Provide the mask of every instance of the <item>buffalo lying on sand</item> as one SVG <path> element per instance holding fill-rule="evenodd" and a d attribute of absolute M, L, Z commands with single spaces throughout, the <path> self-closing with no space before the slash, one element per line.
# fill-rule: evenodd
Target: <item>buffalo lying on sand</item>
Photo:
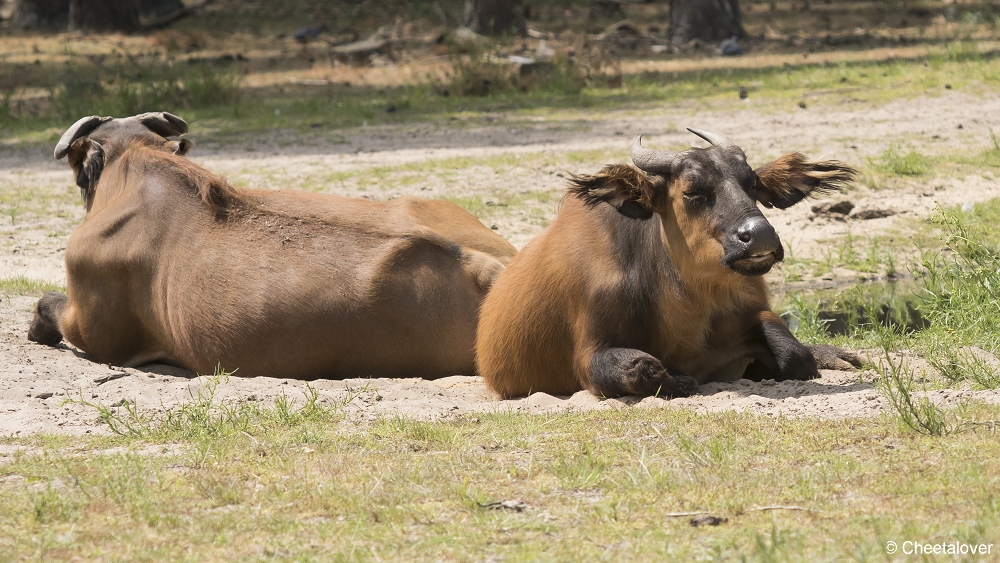
<path fill-rule="evenodd" d="M 467 212 L 450 203 L 409 198 L 378 202 L 329 195 L 240 189 L 183 157 L 192 144 L 186 140 L 168 140 L 187 132 L 187 123 L 170 113 L 149 113 L 128 118 L 84 117 L 66 131 L 54 151 L 57 160 L 67 156 L 87 208 L 86 220 L 72 233 L 66 248 L 67 295 L 51 292 L 40 299 L 28 338 L 52 346 L 64 338 L 100 362 L 128 366 L 160 361 L 208 374 L 218 366 L 249 376 L 346 378 L 377 375 L 433 377 L 474 373 L 474 340 L 481 300 L 517 250 Z"/>
<path fill-rule="evenodd" d="M 565 395 L 585 388 L 603 396 L 648 395 L 684 396 L 696 392 L 698 384 L 742 378 L 806 379 L 818 377 L 818 366 L 843 368 L 859 362 L 853 354 L 829 346 L 807 347 L 798 342 L 771 308 L 763 274 L 784 257 L 781 241 L 756 204 L 785 209 L 812 193 L 836 189 L 851 179 L 855 171 L 836 161 L 809 161 L 800 153 L 791 153 L 753 170 L 740 147 L 712 133 L 690 130 L 713 145 L 677 153 L 643 149 L 637 137 L 632 150 L 633 165 L 609 165 L 595 175 L 574 177 L 560 214 L 549 229 L 528 244 L 501 275 L 483 304 L 477 339 L 477 368 L 489 386 L 503 397 L 520 396 L 536 391 Z"/>

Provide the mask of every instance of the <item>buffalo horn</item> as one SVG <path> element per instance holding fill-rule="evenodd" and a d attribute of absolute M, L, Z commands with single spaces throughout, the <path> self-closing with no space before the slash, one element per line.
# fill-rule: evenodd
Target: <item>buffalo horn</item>
<path fill-rule="evenodd" d="M 641 146 L 641 135 L 636 137 L 632 145 L 631 152 L 631 158 L 636 167 L 646 172 L 653 173 L 665 173 L 669 172 L 674 158 L 677 153 L 672 151 L 656 150 L 646 149 Z"/>
<path fill-rule="evenodd" d="M 187 133 L 188 129 L 187 123 L 179 117 L 173 114 L 166 112 L 149 112 L 132 117 L 150 130 L 155 133 L 163 137 L 179 136 Z"/>
<path fill-rule="evenodd" d="M 54 154 L 55 159 L 59 160 L 63 158 L 67 155 L 69 148 L 77 139 L 86 135 L 104 123 L 113 119 L 112 117 L 87 116 L 80 119 L 71 126 L 62 136 L 55 147 Z"/>
<path fill-rule="evenodd" d="M 724 137 L 707 131 L 704 131 L 691 128 L 686 128 L 692 133 L 700 137 L 714 146 L 723 147 L 735 146 L 736 145 Z"/>

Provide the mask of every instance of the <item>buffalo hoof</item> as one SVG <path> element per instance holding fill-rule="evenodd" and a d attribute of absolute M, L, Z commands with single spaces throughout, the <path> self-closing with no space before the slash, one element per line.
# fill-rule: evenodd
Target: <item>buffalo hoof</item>
<path fill-rule="evenodd" d="M 678 372 L 674 375 L 667 375 L 671 380 L 667 386 L 666 384 L 657 396 L 665 398 L 675 398 L 691 396 L 699 393 L 699 385 L 696 379 Z"/>
<path fill-rule="evenodd" d="M 804 381 L 815 379 L 820 377 L 816 361 L 808 348 L 800 344 L 795 349 L 791 350 L 789 354 L 781 361 L 779 361 L 779 373 L 773 378 L 777 381 L 795 380 Z"/>
<path fill-rule="evenodd" d="M 635 358 L 624 374 L 624 378 L 630 391 L 635 395 L 646 396 L 654 395 L 659 397 L 668 398 L 685 397 L 698 393 L 698 384 L 696 380 L 680 371 L 665 369 L 660 362 L 651 356 Z"/>
<path fill-rule="evenodd" d="M 829 345 L 809 345 L 809 349 L 815 359 L 819 369 L 826 369 L 844 371 L 852 371 L 862 367 L 863 361 L 857 354 L 852 351 Z"/>
<path fill-rule="evenodd" d="M 58 315 L 67 300 L 66 296 L 57 292 L 47 292 L 37 303 L 35 314 L 28 331 L 27 339 L 40 344 L 50 346 L 55 346 L 61 342 L 63 336 L 58 327 Z"/>
<path fill-rule="evenodd" d="M 36 315 L 31 324 L 27 336 L 30 341 L 49 346 L 55 346 L 60 343 L 62 339 L 62 335 L 57 327 L 53 326 L 37 315 Z"/>
<path fill-rule="evenodd" d="M 650 354 L 636 349 L 622 348 L 608 348 L 595 353 L 591 360 L 590 367 L 591 391 L 597 395 L 606 397 L 637 396 L 682 397 L 698 393 L 697 381 L 680 371 L 665 369 L 661 362 Z"/>

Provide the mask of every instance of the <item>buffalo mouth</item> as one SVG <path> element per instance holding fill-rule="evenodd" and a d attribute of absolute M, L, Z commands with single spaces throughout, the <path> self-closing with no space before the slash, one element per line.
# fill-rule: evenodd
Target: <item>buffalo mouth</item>
<path fill-rule="evenodd" d="M 743 275 L 750 276 L 758 276 L 768 273 L 773 266 L 783 258 L 781 251 L 759 251 L 742 257 L 725 261 L 725 266 Z"/>

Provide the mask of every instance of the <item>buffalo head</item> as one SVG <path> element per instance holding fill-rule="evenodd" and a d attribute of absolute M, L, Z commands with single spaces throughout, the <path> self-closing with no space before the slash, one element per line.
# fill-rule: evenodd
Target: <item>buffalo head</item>
<path fill-rule="evenodd" d="M 85 202 L 89 202 L 92 191 L 105 167 L 124 152 L 129 147 L 137 143 L 158 147 L 173 154 L 184 155 L 193 145 L 188 139 L 168 140 L 167 137 L 177 137 L 187 132 L 188 126 L 184 120 L 168 112 L 151 112 L 125 118 L 90 116 L 82 118 L 72 125 L 61 137 L 54 150 L 54 156 L 57 160 L 68 156 L 68 161 L 76 176 L 76 181 Z"/>
<path fill-rule="evenodd" d="M 634 140 L 631 155 L 635 166 L 615 165 L 606 167 L 597 175 L 575 177 L 570 190 L 590 205 L 608 203 L 626 216 L 637 219 L 648 219 L 655 213 L 661 217 L 667 244 L 680 249 L 701 268 L 724 267 L 731 271 L 748 276 L 763 275 L 785 256 L 777 233 L 756 205 L 786 209 L 813 193 L 836 190 L 851 180 L 855 173 L 853 169 L 837 161 L 809 161 L 802 153 L 792 152 L 755 169 L 751 168 L 742 149 L 722 136 L 689 128 L 688 130 L 709 142 L 712 146 L 679 152 L 644 149 L 639 136 Z"/>

